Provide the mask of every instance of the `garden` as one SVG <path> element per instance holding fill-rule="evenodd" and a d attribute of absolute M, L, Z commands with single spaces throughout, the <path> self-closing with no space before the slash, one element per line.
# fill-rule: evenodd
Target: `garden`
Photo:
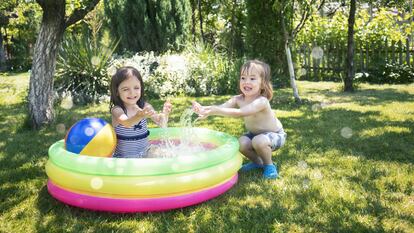
<path fill-rule="evenodd" d="M 157 1 L 11 1 L 0 4 L 1 32 L 0 69 L 0 228 L 0 232 L 411 232 L 414 228 L 414 69 L 413 17 L 411 1 L 332 2 L 328 1 L 197 1 L 193 0 Z M 270 65 L 274 97 L 268 102 L 288 135 L 285 145 L 271 154 L 280 174 L 276 179 L 264 179 L 260 171 L 239 172 L 237 183 L 225 193 L 210 200 L 194 205 L 160 212 L 116 213 L 93 211 L 64 204 L 53 197 L 48 190 L 45 167 L 49 158 L 48 151 L 52 144 L 64 138 L 72 126 L 81 119 L 92 117 L 111 123 L 110 88 L 111 77 L 123 66 L 133 66 L 141 73 L 145 87 L 145 99 L 159 112 L 168 99 L 173 105 L 167 127 L 196 127 L 225 133 L 236 139 L 247 132 L 242 118 L 215 116 L 199 119 L 193 114 L 183 123 L 184 113 L 188 113 L 194 100 L 203 105 L 219 105 L 239 93 L 240 68 L 248 59 L 259 59 Z M 160 128 L 149 120 L 148 129 Z M 349 27 L 353 15 L 354 24 Z M 249 160 L 243 156 L 243 164 Z M 50 40 L 55 35 L 59 40 Z"/>

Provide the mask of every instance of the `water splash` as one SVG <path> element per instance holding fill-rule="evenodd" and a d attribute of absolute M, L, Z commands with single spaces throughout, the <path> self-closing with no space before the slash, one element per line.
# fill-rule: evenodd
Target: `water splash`
<path fill-rule="evenodd" d="M 181 127 L 181 132 L 179 138 L 171 138 L 165 133 L 161 134 L 160 143 L 152 144 L 148 153 L 148 157 L 154 157 L 169 158 L 176 157 L 182 155 L 192 155 L 196 153 L 208 150 L 212 146 L 207 146 L 200 143 L 197 137 L 197 134 L 194 130 L 193 126 L 198 119 L 192 120 L 192 118 L 194 113 L 192 109 L 185 109 L 180 118 L 179 127 Z M 168 117 L 165 122 L 162 122 L 161 127 L 166 128 L 168 127 Z"/>

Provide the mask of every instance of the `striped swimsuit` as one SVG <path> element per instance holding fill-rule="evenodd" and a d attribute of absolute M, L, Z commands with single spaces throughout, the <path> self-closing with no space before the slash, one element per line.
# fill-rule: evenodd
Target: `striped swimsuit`
<path fill-rule="evenodd" d="M 119 123 L 114 129 L 117 137 L 117 145 L 113 157 L 120 158 L 140 158 L 145 157 L 148 149 L 148 138 L 149 132 L 147 128 L 147 119 L 142 119 L 138 124 L 130 128 L 125 127 Z"/>

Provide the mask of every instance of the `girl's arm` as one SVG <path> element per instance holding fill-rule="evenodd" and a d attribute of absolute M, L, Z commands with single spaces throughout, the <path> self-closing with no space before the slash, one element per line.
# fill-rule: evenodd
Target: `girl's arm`
<path fill-rule="evenodd" d="M 154 113 L 153 109 L 149 108 L 146 106 L 142 109 L 137 106 L 136 107 L 137 111 L 135 115 L 131 117 L 128 117 L 124 111 L 119 107 L 114 107 L 112 110 L 112 116 L 114 120 L 118 123 L 123 125 L 124 126 L 129 128 L 135 125 L 139 122 L 144 118 L 149 117 L 151 117 Z M 116 126 L 115 124 L 114 127 Z"/>

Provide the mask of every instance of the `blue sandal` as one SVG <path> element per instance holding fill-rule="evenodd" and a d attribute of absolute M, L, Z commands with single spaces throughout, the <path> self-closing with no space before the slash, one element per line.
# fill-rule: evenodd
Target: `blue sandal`
<path fill-rule="evenodd" d="M 278 172 L 276 166 L 273 164 L 267 164 L 269 165 L 264 165 L 264 170 L 263 175 L 265 179 L 276 179 L 278 176 Z"/>
<path fill-rule="evenodd" d="M 257 164 L 253 162 L 249 162 L 249 163 L 244 164 L 240 169 L 241 172 L 245 172 L 257 169 L 260 169 L 264 167 L 263 165 Z"/>

